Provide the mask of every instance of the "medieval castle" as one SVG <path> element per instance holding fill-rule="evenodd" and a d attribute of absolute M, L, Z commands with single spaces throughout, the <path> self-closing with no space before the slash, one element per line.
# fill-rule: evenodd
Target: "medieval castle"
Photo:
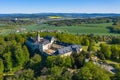
<path fill-rule="evenodd" d="M 38 51 L 43 54 L 48 55 L 56 55 L 67 56 L 72 54 L 73 53 L 78 53 L 82 51 L 82 47 L 79 45 L 70 44 L 62 42 L 56 41 L 57 40 L 53 37 L 49 36 L 43 37 L 45 38 L 41 37 L 40 38 L 39 32 L 36 37 L 36 38 L 29 37 L 26 41 L 26 45 L 30 48 L 28 49 L 31 49 L 33 52 Z"/>

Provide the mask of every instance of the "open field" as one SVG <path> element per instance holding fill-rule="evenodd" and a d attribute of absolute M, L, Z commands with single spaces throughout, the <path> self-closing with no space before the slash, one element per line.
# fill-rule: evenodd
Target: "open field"
<path fill-rule="evenodd" d="M 115 35 L 117 34 L 110 33 L 108 28 L 106 27 L 111 26 L 112 26 L 112 23 L 103 23 L 101 24 L 83 24 L 79 26 L 64 26 L 58 27 L 54 26 L 42 25 L 36 25 L 26 26 L 23 28 L 27 28 L 25 29 L 29 31 L 34 30 L 32 31 L 37 30 L 58 30 L 64 32 L 75 34 L 77 33 L 78 34 L 88 34 L 103 35 Z"/>
<path fill-rule="evenodd" d="M 103 35 L 118 35 L 120 34 L 116 34 L 110 33 L 108 28 L 106 27 L 112 26 L 112 23 L 103 23 L 99 24 L 82 24 L 79 26 L 60 26 L 62 27 L 50 26 L 45 24 L 35 25 L 23 26 L 21 27 L 26 29 L 26 32 L 36 31 L 43 30 L 57 30 L 61 32 L 64 32 L 74 34 L 88 34 Z M 10 32 L 15 33 L 17 32 L 15 31 L 19 28 L 18 27 L 11 29 L 13 28 L 9 29 L 5 29 L 7 28 L 3 29 L 3 26 L 1 30 L 0 28 L 0 33 L 2 34 L 6 34 L 6 31 L 8 33 L 12 33 Z"/>
<path fill-rule="evenodd" d="M 14 31 L 13 30 L 15 29 L 15 26 L 9 26 L 4 24 L 0 24 L 0 34 L 5 35 L 10 33 Z"/>
<path fill-rule="evenodd" d="M 58 19 L 63 17 L 60 16 L 49 16 L 49 18 L 54 19 Z"/>

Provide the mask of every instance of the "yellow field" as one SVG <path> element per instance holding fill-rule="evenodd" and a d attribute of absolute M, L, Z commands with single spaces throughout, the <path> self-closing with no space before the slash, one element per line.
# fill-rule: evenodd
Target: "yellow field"
<path fill-rule="evenodd" d="M 60 16 L 49 16 L 49 18 L 54 19 L 63 18 Z"/>

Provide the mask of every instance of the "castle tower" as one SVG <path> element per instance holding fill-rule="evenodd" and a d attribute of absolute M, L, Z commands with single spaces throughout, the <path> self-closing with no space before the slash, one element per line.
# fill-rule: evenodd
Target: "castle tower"
<path fill-rule="evenodd" d="M 38 32 L 37 31 L 36 41 L 39 42 L 40 42 L 40 36 Z"/>

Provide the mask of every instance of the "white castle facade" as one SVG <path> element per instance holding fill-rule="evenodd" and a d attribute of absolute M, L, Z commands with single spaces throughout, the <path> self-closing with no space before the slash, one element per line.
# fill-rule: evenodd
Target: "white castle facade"
<path fill-rule="evenodd" d="M 57 42 L 55 38 L 53 37 L 47 36 L 43 38 L 39 36 L 41 35 L 37 34 L 36 38 L 29 37 L 26 41 L 26 44 L 29 48 L 30 49 L 34 52 L 37 51 L 43 54 L 52 55 L 58 55 L 67 56 L 72 54 L 73 53 L 78 53 L 82 51 L 82 49 L 80 45 L 77 45 L 69 44 L 61 42 Z"/>

